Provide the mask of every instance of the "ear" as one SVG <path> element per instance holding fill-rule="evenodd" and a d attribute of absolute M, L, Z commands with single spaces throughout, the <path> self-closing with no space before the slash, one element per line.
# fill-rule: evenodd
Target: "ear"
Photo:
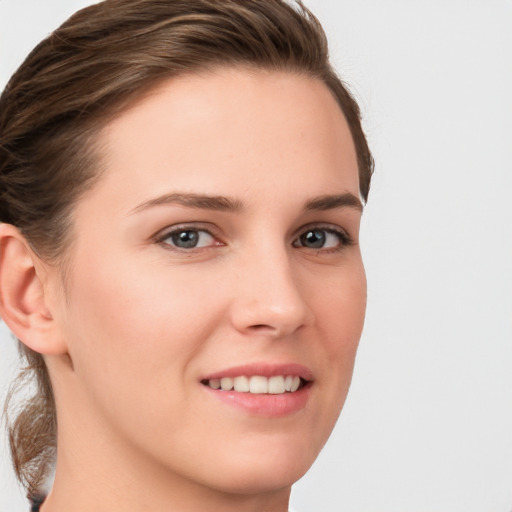
<path fill-rule="evenodd" d="M 45 299 L 46 286 L 48 282 L 44 269 L 44 264 L 31 248 L 22 234 L 13 225 L 0 223 L 0 315 L 16 337 L 27 346 L 38 353 L 49 355 L 67 353 L 66 347 L 53 315 Z"/>

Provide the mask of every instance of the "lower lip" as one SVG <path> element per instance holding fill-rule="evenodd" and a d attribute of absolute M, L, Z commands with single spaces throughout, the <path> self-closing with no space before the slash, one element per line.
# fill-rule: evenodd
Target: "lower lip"
<path fill-rule="evenodd" d="M 282 417 L 290 415 L 303 409 L 308 401 L 312 384 L 308 383 L 306 386 L 294 392 L 289 392 L 281 394 L 255 394 L 247 392 L 225 391 L 213 389 L 203 385 L 204 389 L 219 400 L 229 405 L 254 415 L 268 417 Z"/>

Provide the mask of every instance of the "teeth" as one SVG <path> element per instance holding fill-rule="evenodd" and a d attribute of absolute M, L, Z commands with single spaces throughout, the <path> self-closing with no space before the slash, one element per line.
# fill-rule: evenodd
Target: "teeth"
<path fill-rule="evenodd" d="M 221 385 L 220 379 L 211 379 L 209 382 L 209 386 L 214 389 L 220 389 Z"/>
<path fill-rule="evenodd" d="M 254 394 L 264 394 L 268 393 L 268 378 L 261 376 L 254 376 L 250 378 L 250 392 Z"/>
<path fill-rule="evenodd" d="M 220 379 L 220 385 L 222 390 L 227 391 L 233 389 L 233 379 L 229 377 L 225 377 Z"/>
<path fill-rule="evenodd" d="M 286 392 L 296 392 L 300 386 L 301 380 L 299 376 L 286 375 L 288 376 L 273 376 L 268 378 L 263 376 L 254 376 L 250 377 L 244 376 L 240 376 L 233 378 L 229 377 L 225 377 L 218 379 L 211 379 L 204 382 L 211 388 L 216 390 L 229 391 L 234 390 L 237 392 L 249 392 L 255 394 L 282 394 Z"/>
<path fill-rule="evenodd" d="M 285 392 L 284 377 L 282 376 L 273 376 L 275 377 L 271 377 L 268 381 L 268 393 L 273 394 L 281 394 Z"/>
<path fill-rule="evenodd" d="M 240 392 L 249 392 L 250 390 L 250 384 L 249 379 L 245 376 L 242 376 L 234 378 L 234 387 L 235 391 Z"/>

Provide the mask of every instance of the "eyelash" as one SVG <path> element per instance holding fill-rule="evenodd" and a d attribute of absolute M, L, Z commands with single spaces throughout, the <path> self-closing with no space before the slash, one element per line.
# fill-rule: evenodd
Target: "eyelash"
<path fill-rule="evenodd" d="M 155 243 L 163 245 L 166 249 L 179 252 L 190 253 L 194 251 L 206 250 L 215 247 L 224 246 L 224 242 L 219 242 L 217 237 L 211 231 L 211 230 L 203 225 L 197 225 L 186 225 L 176 226 L 157 235 L 154 238 Z M 301 227 L 291 246 L 298 248 L 305 248 L 320 254 L 328 254 L 340 252 L 347 246 L 353 245 L 353 240 L 347 232 L 340 228 L 335 228 L 331 225 L 316 225 L 310 225 Z M 217 242 L 214 244 L 202 247 L 181 248 L 166 241 L 170 238 L 187 232 L 205 233 Z M 319 231 L 334 235 L 338 238 L 339 242 L 338 246 L 330 248 L 309 248 L 303 245 L 299 245 L 301 237 L 312 231 Z"/>
<path fill-rule="evenodd" d="M 338 253 L 344 250 L 348 246 L 353 245 L 354 241 L 346 231 L 340 228 L 337 228 L 330 225 L 315 224 L 302 227 L 299 234 L 294 241 L 292 245 L 295 247 L 305 247 L 300 245 L 295 245 L 297 241 L 300 241 L 300 238 L 309 232 L 315 231 L 319 231 L 334 235 L 338 238 L 339 244 L 338 246 L 330 248 L 308 248 L 314 251 L 318 254 L 329 254 Z"/>
<path fill-rule="evenodd" d="M 175 226 L 171 229 L 165 231 L 155 237 L 155 242 L 164 246 L 166 249 L 181 252 L 189 253 L 195 250 L 202 250 L 225 245 L 224 243 L 218 242 L 206 247 L 193 248 L 187 249 L 178 247 L 165 241 L 174 236 L 176 236 L 182 233 L 190 232 L 205 233 L 209 235 L 212 239 L 217 240 L 217 238 L 206 226 L 194 224 L 192 225 L 185 225 Z"/>

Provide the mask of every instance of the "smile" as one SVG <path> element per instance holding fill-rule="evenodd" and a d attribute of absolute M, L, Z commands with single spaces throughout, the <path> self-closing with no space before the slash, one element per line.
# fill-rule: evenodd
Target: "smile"
<path fill-rule="evenodd" d="M 256 363 L 224 369 L 203 377 L 200 381 L 203 390 L 211 397 L 252 416 L 271 418 L 288 416 L 304 409 L 309 400 L 314 382 L 314 376 L 310 369 L 299 364 L 278 364 Z"/>
<path fill-rule="evenodd" d="M 236 392 L 258 394 L 268 394 L 277 395 L 287 393 L 293 393 L 302 388 L 308 382 L 297 375 L 278 375 L 267 377 L 259 375 L 249 376 L 242 375 L 242 376 L 206 379 L 202 381 L 203 384 L 215 390 L 230 391 L 234 390 Z"/>

